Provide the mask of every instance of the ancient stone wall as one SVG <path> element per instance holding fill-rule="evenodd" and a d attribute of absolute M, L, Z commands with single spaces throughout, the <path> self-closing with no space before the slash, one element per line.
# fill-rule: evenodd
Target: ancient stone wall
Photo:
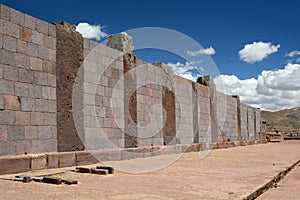
<path fill-rule="evenodd" d="M 192 86 L 192 82 L 179 76 L 175 76 L 175 92 L 177 101 L 176 102 L 176 122 L 177 128 L 176 130 L 179 144 L 189 144 L 193 143 L 193 135 L 194 137 L 193 130 L 193 106 L 192 95 L 193 91 Z"/>
<path fill-rule="evenodd" d="M 210 141 L 211 136 L 210 119 L 210 94 L 209 89 L 208 87 L 201 84 L 196 84 L 197 92 L 197 96 L 198 116 L 198 124 L 199 138 L 199 142 L 206 142 Z"/>
<path fill-rule="evenodd" d="M 217 102 L 218 122 L 218 129 L 220 130 L 220 134 L 219 141 L 237 141 L 238 139 L 238 130 L 237 109 L 237 99 L 220 92 L 217 92 Z"/>
<path fill-rule="evenodd" d="M 229 141 L 253 140 L 259 136 L 261 119 L 260 110 L 241 103 L 238 96 L 232 97 L 217 91 L 212 77 L 208 76 L 201 77 L 197 83 L 175 75 L 171 67 L 161 63 L 150 64 L 140 60 L 135 56 L 131 37 L 123 34 L 112 35 L 108 39 L 106 46 L 84 38 L 75 29 L 72 25 L 62 22 L 50 24 L 14 10 L 0 4 L 0 129 L 0 155 L 31 153 L 53 151 L 70 151 L 153 146 Z"/>
<path fill-rule="evenodd" d="M 83 64 L 84 72 L 83 104 L 84 112 L 84 136 L 82 139 L 85 143 L 87 149 L 125 148 L 124 147 L 124 82 L 121 78 L 123 75 L 123 54 L 116 50 L 104 46 L 86 39 L 84 41 L 84 49 L 85 59 Z"/>
<path fill-rule="evenodd" d="M 162 94 L 162 85 L 159 83 L 162 83 L 162 68 L 146 63 L 142 63 L 136 68 L 137 86 L 137 118 L 138 140 L 138 146 L 152 146 L 163 145 L 164 142 L 163 137 L 163 117 Z"/>
<path fill-rule="evenodd" d="M 56 92 L 56 30 L 55 26 L 0 4 L 0 125 L 0 155 L 19 154 L 38 152 L 57 151 L 57 127 Z"/>

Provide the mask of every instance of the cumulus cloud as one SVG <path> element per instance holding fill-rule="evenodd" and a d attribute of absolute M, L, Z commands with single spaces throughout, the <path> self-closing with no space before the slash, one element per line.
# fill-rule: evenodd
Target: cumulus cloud
<path fill-rule="evenodd" d="M 196 81 L 197 77 L 192 71 L 197 69 L 191 62 L 187 62 L 183 63 L 178 62 L 176 63 L 168 63 L 167 65 L 171 66 L 173 69 L 174 73 L 178 75 L 188 79 L 191 80 Z"/>
<path fill-rule="evenodd" d="M 293 51 L 292 51 L 287 54 L 286 55 L 286 56 L 292 58 L 288 61 L 291 62 L 296 61 L 294 62 L 299 63 L 300 61 L 300 51 L 296 50 L 295 50 Z"/>
<path fill-rule="evenodd" d="M 292 58 L 292 57 L 300 55 L 300 51 L 295 50 L 293 51 L 292 51 L 285 55 L 287 56 Z"/>
<path fill-rule="evenodd" d="M 300 106 L 300 64 L 292 64 L 290 63 L 286 65 L 284 69 L 274 70 L 264 70 L 256 79 L 252 78 L 251 79 L 241 80 L 237 77 L 233 75 L 221 75 L 215 78 L 215 82 L 218 90 L 224 92 L 229 95 L 239 95 L 242 102 L 267 110 L 275 111 L 281 109 L 296 107 Z"/>
<path fill-rule="evenodd" d="M 79 23 L 76 27 L 76 31 L 77 31 L 83 35 L 83 37 L 90 39 L 94 39 L 99 40 L 102 38 L 106 37 L 107 35 L 106 33 L 102 31 L 103 27 L 100 25 L 91 25 L 85 22 L 81 23 Z"/>
<path fill-rule="evenodd" d="M 217 54 L 216 53 L 215 49 L 214 48 L 210 46 L 209 48 L 199 49 L 201 50 L 195 51 L 189 51 L 188 49 L 187 54 L 187 55 L 191 56 L 206 55 L 210 55 L 208 56 L 213 55 Z"/>
<path fill-rule="evenodd" d="M 254 63 L 258 61 L 262 61 L 263 59 L 276 52 L 277 52 L 280 47 L 280 45 L 273 45 L 269 42 L 270 43 L 266 43 L 261 41 L 259 42 L 254 42 L 251 44 L 246 44 L 243 49 L 240 50 L 239 53 L 240 60 L 242 60 L 245 62 L 250 63 Z"/>

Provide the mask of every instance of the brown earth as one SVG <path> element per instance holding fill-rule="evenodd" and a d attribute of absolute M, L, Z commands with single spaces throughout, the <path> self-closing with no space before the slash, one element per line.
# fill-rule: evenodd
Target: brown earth
<path fill-rule="evenodd" d="M 276 189 L 275 187 L 270 189 L 259 197 L 258 199 L 264 200 L 271 199 L 280 199 L 284 200 L 289 199 L 300 199 L 300 189 L 299 191 L 300 183 L 299 181 L 300 177 L 300 164 L 298 164 L 295 168 L 295 169 L 290 172 L 283 180 L 278 183 Z"/>
<path fill-rule="evenodd" d="M 280 172 L 300 159 L 300 141 L 285 141 L 280 143 L 272 143 L 215 150 L 211 151 L 205 158 L 199 160 L 199 153 L 189 153 L 185 154 L 177 161 L 165 168 L 151 173 L 135 174 L 131 174 L 118 171 L 113 175 L 106 176 L 89 174 L 81 174 L 69 171 L 75 167 L 69 168 L 28 172 L 29 175 L 45 175 L 63 171 L 64 173 L 57 176 L 79 180 L 79 185 L 53 185 L 33 182 L 29 183 L 23 183 L 4 180 L 0 180 L 0 199 L 241 199 L 251 193 L 270 180 Z M 300 193 L 296 191 L 300 184 L 293 176 L 299 176 L 299 166 L 293 171 L 287 175 L 287 179 L 283 179 L 280 183 L 282 186 L 277 189 L 267 191 L 266 195 L 261 197 L 265 199 L 272 198 L 278 199 L 276 195 L 280 192 L 280 198 L 285 199 L 290 195 L 287 193 L 294 194 L 293 198 L 300 199 Z M 136 162 L 141 163 L 146 167 L 150 164 L 154 164 L 163 159 L 168 159 L 169 155 L 140 159 L 135 159 L 124 161 L 116 161 L 109 163 L 115 165 L 121 165 L 134 166 Z M 0 178 L 11 178 L 15 175 L 5 175 Z M 294 187 L 289 187 L 290 182 Z"/>

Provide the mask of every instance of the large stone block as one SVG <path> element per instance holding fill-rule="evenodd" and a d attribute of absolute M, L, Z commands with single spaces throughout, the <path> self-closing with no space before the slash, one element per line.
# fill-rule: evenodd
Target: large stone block
<path fill-rule="evenodd" d="M 16 154 L 24 154 L 31 153 L 32 143 L 32 141 L 30 140 L 17 140 L 16 143 Z"/>
<path fill-rule="evenodd" d="M 29 84 L 25 83 L 16 82 L 15 85 L 15 94 L 16 96 L 27 97 L 29 96 Z"/>
<path fill-rule="evenodd" d="M 46 60 L 48 60 L 49 56 L 49 49 L 44 46 L 39 46 L 38 49 L 38 54 L 39 52 L 38 58 Z"/>
<path fill-rule="evenodd" d="M 94 151 L 91 151 L 91 152 L 95 158 L 96 160 L 97 158 L 98 162 L 102 162 L 109 161 L 108 155 L 108 151 L 106 150 L 98 150 Z"/>
<path fill-rule="evenodd" d="M 55 114 L 57 110 L 56 109 L 56 101 L 54 100 L 49 100 L 48 103 L 48 112 L 54 113 L 55 111 Z"/>
<path fill-rule="evenodd" d="M 78 151 L 80 152 L 76 152 L 76 165 L 78 166 L 82 165 L 86 165 L 95 164 L 100 162 L 91 152 L 85 151 Z"/>
<path fill-rule="evenodd" d="M 60 153 L 59 157 L 59 161 L 58 163 L 60 168 L 63 167 L 75 166 L 76 164 L 76 153 L 74 152 L 63 152 L 65 153 Z"/>
<path fill-rule="evenodd" d="M 50 154 L 46 154 L 47 158 L 47 168 L 58 168 L 59 166 L 59 153 L 48 153 Z"/>
<path fill-rule="evenodd" d="M 32 42 L 32 29 L 26 28 L 27 27 L 22 27 L 20 30 L 20 39 L 27 42 Z"/>
<path fill-rule="evenodd" d="M 19 80 L 20 82 L 29 83 L 29 84 L 33 83 L 34 79 L 34 73 L 30 70 L 20 68 L 18 69 L 19 73 Z"/>
<path fill-rule="evenodd" d="M 24 172 L 32 170 L 31 169 L 30 165 L 31 167 L 30 157 L 28 156 L 17 156 L 13 157 L 10 157 L 0 158 L 0 174 L 7 174 Z"/>
<path fill-rule="evenodd" d="M 56 50 L 56 40 L 55 38 L 51 36 L 47 36 L 45 35 L 44 39 L 44 43 L 45 47 L 49 48 L 50 49 Z"/>
<path fill-rule="evenodd" d="M 3 49 L 5 49 L 12 52 L 16 52 L 17 42 L 18 41 L 14 38 L 9 36 L 4 36 L 3 39 Z"/>
<path fill-rule="evenodd" d="M 0 49 L 2 49 L 3 48 L 3 35 L 1 34 L 1 32 L 0 32 Z M 1 27 L 1 24 L 0 24 Z M 1 30 L 0 31 L 1 31 Z"/>
<path fill-rule="evenodd" d="M 170 145 L 172 146 L 167 146 L 161 147 L 161 153 L 162 155 L 169 154 L 175 154 L 176 152 L 176 150 L 175 145 Z"/>
<path fill-rule="evenodd" d="M 42 63 L 43 65 L 42 59 L 31 57 L 30 58 L 30 69 L 38 71 L 42 71 L 42 65 L 43 67 Z"/>
<path fill-rule="evenodd" d="M 29 56 L 22 54 L 21 54 L 22 52 L 20 53 L 16 53 L 14 56 L 14 62 L 17 68 L 18 67 L 28 69 L 29 69 L 30 65 L 29 58 Z M 23 51 L 27 51 L 27 43 L 25 47 L 20 47 L 23 48 L 25 48 L 19 51 Z"/>
<path fill-rule="evenodd" d="M 30 112 L 16 111 L 16 125 L 30 125 Z"/>
<path fill-rule="evenodd" d="M 47 22 L 37 19 L 36 20 L 36 26 L 35 28 L 37 31 L 46 35 L 48 35 L 48 32 L 49 26 Z"/>
<path fill-rule="evenodd" d="M 52 139 L 53 137 L 52 133 L 51 128 L 50 126 L 38 126 L 37 129 L 37 135 L 38 139 Z"/>
<path fill-rule="evenodd" d="M 29 98 L 23 97 L 21 99 L 21 107 L 22 111 L 35 111 L 35 100 L 33 98 Z"/>
<path fill-rule="evenodd" d="M 18 69 L 16 67 L 12 67 L 7 65 L 2 65 L 2 71 L 4 80 L 5 79 L 14 81 L 18 81 Z"/>
<path fill-rule="evenodd" d="M 127 149 L 122 149 L 121 152 L 121 160 L 125 160 L 137 158 L 142 158 L 144 153 L 143 149 L 141 148 L 125 148 Z"/>
<path fill-rule="evenodd" d="M 0 110 L 0 124 L 9 125 L 14 125 L 15 123 L 15 111 L 7 110 Z"/>
<path fill-rule="evenodd" d="M 147 147 L 143 148 L 143 157 L 150 157 L 154 156 L 161 155 L 161 152 L 160 147 Z"/>
<path fill-rule="evenodd" d="M 108 150 L 108 160 L 111 161 L 116 161 L 121 160 L 121 150 L 119 149 L 115 149 L 117 150 Z"/>
<path fill-rule="evenodd" d="M 25 27 L 29 28 L 30 29 L 35 30 L 36 22 L 36 18 L 33 17 L 26 14 L 25 15 L 24 19 L 25 17 Z"/>
<path fill-rule="evenodd" d="M 5 125 L 1 125 L 0 128 L 0 141 L 6 141 L 7 139 L 7 127 Z"/>
<path fill-rule="evenodd" d="M 47 73 L 43 73 L 41 72 L 35 71 L 34 76 L 34 83 L 38 85 L 46 86 L 47 84 L 47 79 L 48 81 L 47 76 L 48 74 Z"/>
<path fill-rule="evenodd" d="M 25 14 L 13 9 L 10 9 L 10 21 L 14 23 L 19 25 L 24 26 L 25 22 Z"/>
<path fill-rule="evenodd" d="M 33 85 L 29 85 L 29 96 L 33 98 L 41 98 L 42 94 L 41 86 Z"/>
<path fill-rule="evenodd" d="M 10 10 L 12 10 L 8 7 L 2 4 L 0 4 L 0 10 L 1 8 L 0 12 L 0 16 L 2 20 L 3 19 L 7 21 L 9 21 L 10 15 Z"/>
<path fill-rule="evenodd" d="M 55 25 L 51 24 L 49 24 L 49 36 L 51 36 L 55 38 L 56 36 L 56 29 Z"/>
<path fill-rule="evenodd" d="M 37 59 L 38 55 L 38 45 L 30 42 L 28 42 L 27 45 L 27 49 L 28 49 L 27 53 L 29 56 L 36 57 Z"/>
<path fill-rule="evenodd" d="M 47 167 L 47 156 L 44 154 L 36 154 L 38 155 L 33 155 L 29 156 L 31 157 L 31 170 L 37 170 L 46 169 Z"/>
<path fill-rule="evenodd" d="M 21 101 L 20 97 L 16 96 L 8 95 L 4 95 L 4 108 L 10 110 L 20 110 L 21 106 Z"/>
<path fill-rule="evenodd" d="M 19 25 L 16 24 L 8 21 L 6 23 L 6 33 L 7 35 L 15 38 L 18 39 L 20 38 L 20 29 Z"/>
<path fill-rule="evenodd" d="M 48 101 L 43 99 L 36 99 L 35 101 L 36 107 L 36 111 L 41 112 L 47 112 L 48 110 Z"/>
<path fill-rule="evenodd" d="M 8 126 L 7 128 L 8 140 L 14 141 L 17 140 L 24 140 L 25 138 L 25 127 L 23 126 Z"/>
<path fill-rule="evenodd" d="M 9 51 L 4 49 L 0 49 L 0 58 L 6 58 L 4 59 L 0 59 L 0 64 L 6 64 L 12 66 L 16 65 L 15 64 L 15 57 L 14 52 Z M 4 40 L 2 41 L 4 42 Z M 4 45 L 4 43 L 2 44 Z"/>
<path fill-rule="evenodd" d="M 45 36 L 41 33 L 36 31 L 32 31 L 32 42 L 39 45 L 43 45 L 44 37 Z"/>
<path fill-rule="evenodd" d="M 6 29 L 7 23 L 6 25 L 7 21 L 0 18 L 0 33 L 4 35 L 6 34 Z"/>
<path fill-rule="evenodd" d="M 15 150 L 16 150 L 15 145 L 15 141 L 0 141 L 0 148 L 1 146 L 0 156 L 11 155 L 15 154 L 16 153 Z M 0 165 L 0 171 L 1 169 L 2 165 L 1 167 Z M 1 157 L 0 159 L 1 161 Z"/>
<path fill-rule="evenodd" d="M 31 112 L 31 125 L 43 125 L 44 115 L 42 112 Z"/>
<path fill-rule="evenodd" d="M 43 124 L 48 126 L 49 124 L 49 126 L 54 125 L 54 127 L 57 123 L 56 120 L 57 122 L 56 117 L 56 113 L 44 113 L 44 120 Z"/>
<path fill-rule="evenodd" d="M 4 109 L 4 99 L 3 95 L 0 95 L 0 109 Z"/>

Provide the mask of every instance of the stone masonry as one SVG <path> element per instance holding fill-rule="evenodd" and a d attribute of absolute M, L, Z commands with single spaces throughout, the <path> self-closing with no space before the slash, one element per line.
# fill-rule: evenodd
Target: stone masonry
<path fill-rule="evenodd" d="M 111 159 L 117 160 L 127 156 L 116 149 L 130 149 L 138 147 L 164 146 L 187 145 L 195 143 L 206 143 L 253 140 L 258 139 L 261 128 L 260 110 L 241 103 L 238 96 L 229 96 L 217 91 L 212 76 L 202 76 L 195 82 L 186 79 L 175 75 L 171 67 L 161 63 L 150 64 L 138 59 L 135 55 L 131 37 L 124 34 L 118 34 L 109 36 L 106 46 L 84 38 L 80 33 L 76 32 L 75 27 L 65 22 L 61 22 L 50 24 L 0 4 L 0 156 L 8 155 L 59 151 L 64 152 L 84 150 L 115 149 L 106 155 Z M 65 153 L 60 159 L 68 158 L 69 153 Z M 75 154 L 71 154 L 73 159 L 77 158 Z M 55 158 L 49 154 L 48 159 Z M 59 165 L 63 166 L 63 161 Z"/>
<path fill-rule="evenodd" d="M 0 105 L 0 155 L 17 154 L 21 154 L 35 152 L 57 151 L 57 125 L 56 92 L 56 29 L 54 25 L 45 22 L 0 4 Z"/>

